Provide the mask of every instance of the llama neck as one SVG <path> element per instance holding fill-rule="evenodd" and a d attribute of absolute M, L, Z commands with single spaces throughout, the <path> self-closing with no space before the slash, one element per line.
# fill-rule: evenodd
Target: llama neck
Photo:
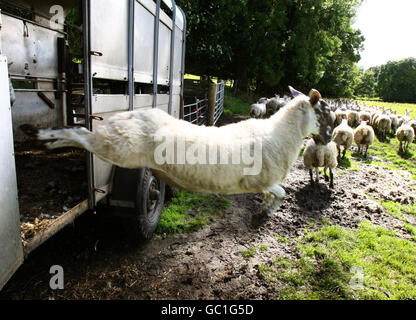
<path fill-rule="evenodd" d="M 304 136 L 303 132 L 304 120 L 301 115 L 302 113 L 294 106 L 289 109 L 281 111 L 285 112 L 278 113 L 271 117 L 270 120 L 273 124 L 274 130 L 270 143 L 274 145 L 274 155 L 280 163 L 285 163 L 289 168 L 297 158 L 302 147 Z M 283 148 L 286 152 L 280 152 Z"/>

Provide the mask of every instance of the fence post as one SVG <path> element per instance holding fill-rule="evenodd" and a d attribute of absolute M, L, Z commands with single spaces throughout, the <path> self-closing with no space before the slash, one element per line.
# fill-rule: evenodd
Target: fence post
<path fill-rule="evenodd" d="M 217 84 L 213 83 L 210 83 L 208 91 L 208 124 L 209 126 L 213 126 L 215 121 L 215 110 L 216 106 L 217 90 Z"/>

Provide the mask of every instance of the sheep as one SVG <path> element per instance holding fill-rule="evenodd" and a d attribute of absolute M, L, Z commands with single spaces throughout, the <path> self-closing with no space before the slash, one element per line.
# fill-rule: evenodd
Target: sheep
<path fill-rule="evenodd" d="M 275 95 L 275 97 L 268 99 L 267 100 L 266 105 L 266 109 L 268 114 L 273 114 L 280 110 L 282 108 L 287 104 L 289 100 L 285 99 L 286 98 L 281 98 L 277 95 Z"/>
<path fill-rule="evenodd" d="M 406 111 L 405 115 L 399 115 L 398 118 L 398 127 L 399 127 L 404 123 L 410 121 L 411 121 L 410 114 L 411 113 L 407 108 Z"/>
<path fill-rule="evenodd" d="M 354 140 L 358 148 L 358 152 L 359 154 L 363 154 L 366 159 L 367 157 L 369 145 L 373 143 L 375 135 L 374 130 L 371 126 L 368 125 L 368 121 L 362 121 L 360 125 L 354 130 Z"/>
<path fill-rule="evenodd" d="M 404 122 L 399 128 L 396 133 L 396 136 L 400 143 L 399 150 L 399 152 L 406 152 L 408 149 L 410 143 L 412 143 L 415 135 L 413 128 L 408 124 L 411 122 Z"/>
<path fill-rule="evenodd" d="M 367 111 L 361 111 L 359 114 L 360 124 L 363 121 L 371 121 L 371 113 Z"/>
<path fill-rule="evenodd" d="M 319 184 L 319 167 L 324 167 L 324 176 L 326 181 L 330 181 L 329 188 L 334 188 L 333 174 L 332 170 L 336 168 L 338 164 L 337 159 L 337 145 L 332 141 L 324 145 L 316 143 L 314 139 L 310 139 L 308 142 L 304 151 L 304 163 L 305 167 L 309 169 L 310 179 L 312 184 L 314 184 L 313 176 L 313 172 L 312 168 L 315 168 L 316 176 L 315 182 Z M 329 169 L 330 178 L 328 178 L 327 173 L 327 169 Z"/>
<path fill-rule="evenodd" d="M 336 120 L 336 116 L 335 112 L 331 110 L 330 112 L 330 116 L 331 124 L 332 129 L 334 129 Z"/>
<path fill-rule="evenodd" d="M 263 207 L 260 213 L 256 215 L 264 219 L 272 217 L 284 198 L 285 192 L 281 185 L 301 150 L 304 138 L 310 135 L 322 143 L 330 142 L 332 131 L 329 124 L 329 109 L 317 90 L 312 89 L 308 97 L 301 94 L 269 119 L 250 119 L 221 127 L 211 127 L 197 126 L 185 121 L 177 119 L 156 108 L 122 113 L 112 116 L 104 123 L 98 124 L 93 132 L 82 127 L 56 130 L 50 129 L 40 130 L 29 125 L 22 125 L 20 129 L 40 140 L 56 140 L 45 144 L 50 149 L 69 147 L 82 147 L 110 164 L 125 168 L 149 168 L 158 177 L 173 186 L 193 192 L 224 194 L 265 193 Z M 248 149 L 249 158 L 254 147 L 253 168 L 247 168 L 247 158 L 236 162 L 233 155 Z M 175 157 L 174 150 L 182 150 Z M 198 159 L 194 158 L 198 150 Z"/>
<path fill-rule="evenodd" d="M 347 119 L 347 114 L 346 110 L 341 109 L 337 109 L 335 112 L 336 116 L 335 125 L 335 127 L 340 125 L 343 119 Z"/>
<path fill-rule="evenodd" d="M 265 98 L 261 98 L 257 103 L 251 105 L 250 110 L 250 116 L 254 118 L 263 118 L 266 114 L 266 105 L 267 97 L 265 102 L 263 99 Z"/>
<path fill-rule="evenodd" d="M 416 117 L 415 120 L 410 121 L 409 124 L 413 129 L 414 131 L 415 137 L 416 135 Z"/>
<path fill-rule="evenodd" d="M 349 110 L 347 113 L 348 124 L 351 128 L 354 127 L 358 126 L 360 122 L 360 116 L 358 112 L 353 110 Z"/>
<path fill-rule="evenodd" d="M 375 119 L 375 126 L 378 131 L 379 131 L 380 135 L 383 139 L 385 139 L 388 132 L 390 131 L 391 127 L 391 122 L 390 117 L 384 113 L 380 115 Z"/>
<path fill-rule="evenodd" d="M 348 125 L 348 121 L 347 119 L 343 119 L 340 125 L 335 128 L 333 132 L 332 139 L 336 144 L 338 149 L 338 156 L 340 159 L 341 155 L 341 146 L 345 147 L 344 148 L 343 154 L 342 158 L 345 158 L 346 150 L 348 150 L 351 146 L 353 142 L 353 134 L 354 136 L 353 129 Z"/>
<path fill-rule="evenodd" d="M 391 111 L 393 112 L 389 115 L 391 122 L 391 129 L 393 132 L 394 133 L 396 132 L 399 126 L 398 124 L 399 122 L 398 118 L 396 114 L 396 111 Z"/>

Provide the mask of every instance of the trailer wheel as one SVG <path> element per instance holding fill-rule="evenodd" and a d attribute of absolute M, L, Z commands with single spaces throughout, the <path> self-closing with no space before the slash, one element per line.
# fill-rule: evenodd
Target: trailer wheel
<path fill-rule="evenodd" d="M 155 177 L 149 169 L 143 169 L 142 176 L 139 182 L 138 193 L 137 191 L 136 211 L 138 226 L 138 234 L 141 240 L 149 240 L 151 239 L 160 219 L 164 203 L 165 195 L 165 183 Z"/>
<path fill-rule="evenodd" d="M 155 177 L 149 169 L 128 169 L 115 167 L 113 182 L 112 194 L 109 200 L 115 214 L 125 218 L 124 220 L 127 233 L 135 239 L 145 241 L 151 239 L 160 219 L 165 199 L 165 183 Z"/>

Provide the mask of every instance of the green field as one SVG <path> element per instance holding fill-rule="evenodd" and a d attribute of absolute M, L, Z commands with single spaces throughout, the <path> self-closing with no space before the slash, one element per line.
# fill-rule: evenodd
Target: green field
<path fill-rule="evenodd" d="M 375 101 L 371 101 L 357 100 L 360 104 L 364 104 L 365 103 L 369 106 L 374 106 L 372 105 L 379 107 L 390 108 L 397 111 L 397 114 L 405 114 L 406 110 L 411 110 L 411 115 L 412 119 L 416 119 L 416 104 L 396 103 L 387 102 Z"/>

